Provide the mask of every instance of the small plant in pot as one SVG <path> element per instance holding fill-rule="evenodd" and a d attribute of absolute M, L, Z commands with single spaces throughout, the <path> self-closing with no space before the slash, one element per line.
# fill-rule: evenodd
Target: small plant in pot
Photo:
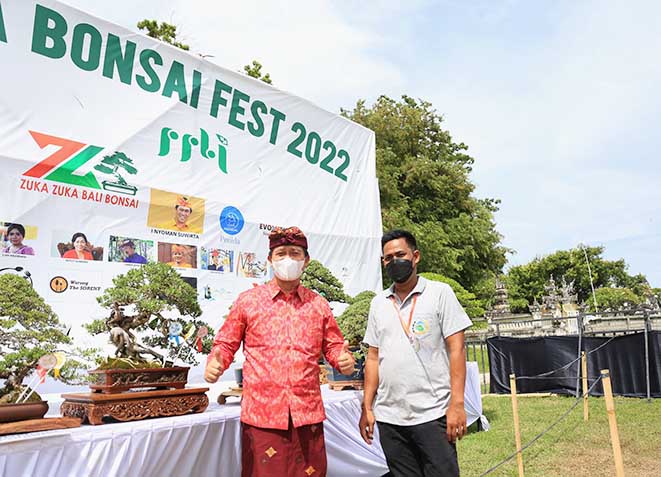
<path fill-rule="evenodd" d="M 209 353 L 212 345 L 213 331 L 199 317 L 202 312 L 197 300 L 197 292 L 169 265 L 161 263 L 149 263 L 113 278 L 113 285 L 97 298 L 98 302 L 110 310 L 109 318 L 96 320 L 85 327 L 92 334 L 109 333 L 111 342 L 115 345 L 115 354 L 99 362 L 98 369 L 91 371 L 90 386 L 94 391 L 119 392 L 138 387 L 183 388 L 187 381 L 188 367 L 173 366 L 178 359 L 188 364 L 198 364 L 197 353 Z"/>
<path fill-rule="evenodd" d="M 53 353 L 65 356 L 62 352 L 71 342 L 64 326 L 50 307 L 23 277 L 3 273 L 0 277 L 0 379 L 5 383 L 0 382 L 0 422 L 43 417 L 48 409 L 48 405 L 35 390 L 41 379 L 33 374 L 38 365 L 56 359 Z M 82 364 L 74 359 L 69 359 L 65 367 L 59 368 L 64 359 L 60 358 L 48 368 L 40 367 L 44 378 L 50 369 L 57 366 L 56 377 L 68 383 L 74 383 Z M 23 384 L 27 377 L 29 385 Z"/>
<path fill-rule="evenodd" d="M 376 294 L 371 291 L 364 291 L 352 298 L 351 303 L 337 319 L 337 323 L 344 337 L 348 342 L 356 360 L 356 370 L 351 376 L 345 376 L 333 369 L 328 376 L 329 382 L 338 382 L 341 386 L 342 381 L 359 381 L 362 383 L 364 376 L 365 345 L 363 345 L 363 341 L 367 326 L 370 304 L 372 299 Z M 332 385 L 331 387 L 338 388 Z"/>

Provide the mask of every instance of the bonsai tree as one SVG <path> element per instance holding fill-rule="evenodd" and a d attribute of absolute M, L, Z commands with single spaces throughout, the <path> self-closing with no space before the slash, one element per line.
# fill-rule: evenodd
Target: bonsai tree
<path fill-rule="evenodd" d="M 371 291 L 363 291 L 354 297 L 351 301 L 351 303 L 337 319 L 338 325 L 345 339 L 349 342 L 350 346 L 361 346 L 366 331 L 369 311 L 371 300 L 376 294 Z M 364 350 L 361 348 L 354 352 L 354 357 L 358 360 L 364 358 Z"/>
<path fill-rule="evenodd" d="M 117 182 L 102 181 L 103 185 L 106 190 L 115 190 L 119 192 L 135 195 L 137 188 L 127 183 L 126 181 L 118 171 L 121 167 L 127 174 L 136 174 L 137 170 L 133 164 L 133 160 L 127 156 L 122 152 L 117 151 L 109 156 L 104 156 L 103 160 L 93 168 L 97 171 L 114 176 Z"/>
<path fill-rule="evenodd" d="M 116 348 L 115 359 L 109 359 L 100 367 L 153 367 L 167 359 L 177 357 L 190 364 L 197 364 L 195 343 L 197 339 L 196 332 L 186 339 L 185 335 L 192 325 L 197 330 L 204 326 L 208 328 L 209 334 L 201 339 L 201 351 L 207 353 L 211 350 L 213 332 L 206 323 L 198 319 L 202 312 L 197 300 L 197 292 L 173 268 L 163 263 L 149 263 L 113 278 L 113 287 L 108 288 L 97 299 L 100 304 L 110 309 L 110 316 L 106 319 L 98 319 L 85 327 L 92 334 L 107 332 Z M 166 356 L 150 347 L 158 347 L 166 350 Z M 170 346 L 171 341 L 177 341 L 177 346 Z M 138 332 L 142 339 L 146 345 L 139 342 Z M 178 329 L 178 333 L 172 333 L 173 328 Z M 188 346 L 183 346 L 184 340 Z M 151 356 L 151 362 L 146 356 Z"/>
<path fill-rule="evenodd" d="M 318 260 L 311 260 L 308 266 L 303 273 L 301 277 L 301 284 L 306 287 L 315 291 L 325 298 L 330 302 L 339 302 L 346 303 L 350 301 L 350 297 L 345 294 L 342 283 L 325 267 Z"/>
<path fill-rule="evenodd" d="M 23 277 L 11 274 L 1 274 L 0 279 L 0 379 L 4 379 L 4 385 L 0 389 L 0 402 L 14 403 L 23 390 L 22 382 L 35 368 L 40 357 L 55 351 L 71 342 L 64 327 L 50 307 Z M 37 394 L 32 394 L 34 398 L 40 400 Z"/>

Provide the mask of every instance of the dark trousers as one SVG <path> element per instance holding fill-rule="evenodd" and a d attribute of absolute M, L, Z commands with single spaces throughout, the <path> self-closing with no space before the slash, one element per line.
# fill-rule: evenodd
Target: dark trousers
<path fill-rule="evenodd" d="M 382 446 L 392 477 L 459 477 L 459 470 L 455 443 L 448 442 L 446 434 L 446 420 L 445 416 L 436 420 L 414 426 L 400 426 L 381 422 L 377 423 Z"/>

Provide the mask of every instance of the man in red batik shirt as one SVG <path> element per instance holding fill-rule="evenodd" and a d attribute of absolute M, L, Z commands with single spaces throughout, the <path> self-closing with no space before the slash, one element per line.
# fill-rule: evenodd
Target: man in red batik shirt
<path fill-rule="evenodd" d="M 286 229 L 276 228 L 269 236 L 269 259 L 276 276 L 271 282 L 241 293 L 233 305 L 225 322 L 217 335 L 205 369 L 205 380 L 213 384 L 229 366 L 242 341 L 245 360 L 243 367 L 243 393 L 241 407 L 242 437 L 242 477 L 279 476 L 325 476 L 327 469 L 323 427 L 325 414 L 320 392 L 318 359 L 322 352 L 329 363 L 345 375 L 353 374 L 355 362 L 325 299 L 300 284 L 300 276 L 310 261 L 305 234 L 295 226 Z"/>

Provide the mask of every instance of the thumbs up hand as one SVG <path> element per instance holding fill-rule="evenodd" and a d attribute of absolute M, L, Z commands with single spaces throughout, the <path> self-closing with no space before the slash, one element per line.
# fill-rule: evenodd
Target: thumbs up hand
<path fill-rule="evenodd" d="M 338 363 L 339 370 L 342 374 L 347 375 L 351 375 L 354 371 L 355 364 L 355 360 L 352 354 L 349 349 L 349 343 L 346 339 L 343 344 L 343 348 L 339 356 Z"/>
<path fill-rule="evenodd" d="M 211 360 L 209 360 L 205 369 L 204 377 L 205 381 L 209 383 L 216 383 L 224 371 L 221 362 L 218 349 L 216 349 Z"/>

